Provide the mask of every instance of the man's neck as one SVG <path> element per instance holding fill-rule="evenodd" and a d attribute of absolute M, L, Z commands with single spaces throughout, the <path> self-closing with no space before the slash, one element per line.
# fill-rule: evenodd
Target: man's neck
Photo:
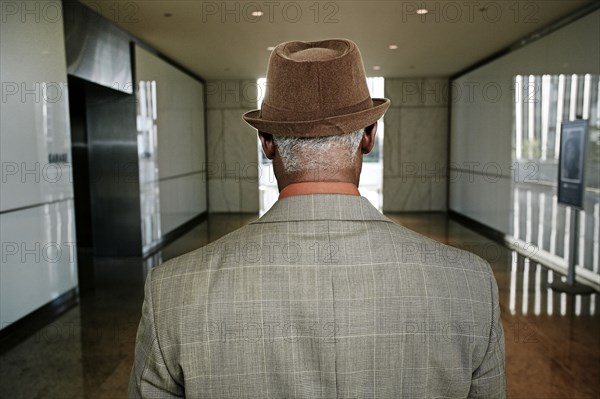
<path fill-rule="evenodd" d="M 360 174 L 350 170 L 337 170 L 332 172 L 312 171 L 307 171 L 290 175 L 283 176 L 278 179 L 278 187 L 280 192 L 284 190 L 288 185 L 300 183 L 321 183 L 325 184 L 332 183 L 348 183 L 358 187 Z"/>

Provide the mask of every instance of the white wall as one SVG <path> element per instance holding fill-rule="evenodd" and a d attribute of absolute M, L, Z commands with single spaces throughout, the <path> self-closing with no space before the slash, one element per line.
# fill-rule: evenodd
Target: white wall
<path fill-rule="evenodd" d="M 449 182 L 450 186 L 450 209 L 466 215 L 484 224 L 506 232 L 509 228 L 509 218 L 511 203 L 511 145 L 512 123 L 512 76 L 502 79 L 496 74 L 484 67 L 452 82 L 454 96 L 451 103 L 450 160 Z M 494 89 L 499 87 L 502 94 L 497 98 Z M 485 171 L 490 172 L 491 179 L 486 176 Z M 496 179 L 496 164 L 499 172 Z"/>
<path fill-rule="evenodd" d="M 259 213 L 258 151 L 257 131 L 247 124 L 241 117 L 244 113 L 257 107 L 257 97 L 259 88 L 256 81 L 213 81 L 207 83 L 208 155 L 209 203 L 211 213 L 229 212 L 254 213 Z"/>
<path fill-rule="evenodd" d="M 71 176 L 71 149 L 63 27 L 61 2 L 52 2 L 48 8 L 40 7 L 38 13 L 4 15 L 0 30 L 0 79 L 2 86 L 0 129 L 0 150 L 2 166 L 2 176 L 0 194 L 0 229 L 2 252 L 0 275 L 0 329 L 77 286 L 77 273 L 72 183 Z"/>
<path fill-rule="evenodd" d="M 153 136 L 151 148 L 147 148 L 138 143 L 141 151 L 149 150 L 149 154 L 140 158 L 140 175 L 142 203 L 142 215 L 143 223 L 149 223 L 150 218 L 155 225 L 160 225 L 160 237 L 207 210 L 206 195 L 207 186 L 205 164 L 205 131 L 204 88 L 203 83 L 195 79 L 142 48 L 136 46 L 135 59 L 136 82 L 138 87 L 143 82 L 155 82 L 155 89 L 148 90 L 146 95 L 155 99 L 156 115 L 148 122 L 153 125 L 154 132 L 145 130 L 140 124 L 140 107 L 138 107 L 138 131 L 140 135 L 148 134 Z M 144 206 L 144 201 L 150 198 L 155 207 Z M 138 89 L 138 103 L 144 101 Z M 146 102 L 151 109 L 154 101 L 150 100 Z M 160 218 L 156 218 L 156 212 L 160 213 Z M 155 90 L 155 98 L 150 94 Z"/>
<path fill-rule="evenodd" d="M 385 78 L 385 95 L 392 103 L 384 118 L 385 128 L 383 166 L 383 212 L 422 211 L 444 211 L 446 207 L 446 176 L 448 121 L 448 83 L 447 79 L 425 78 L 419 79 Z"/>

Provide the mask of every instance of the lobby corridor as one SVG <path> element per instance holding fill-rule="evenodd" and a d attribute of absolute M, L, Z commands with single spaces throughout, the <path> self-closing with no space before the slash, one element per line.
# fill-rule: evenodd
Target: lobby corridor
<path fill-rule="evenodd" d="M 132 365 L 136 331 L 143 299 L 143 280 L 152 266 L 202 246 L 255 219 L 255 215 L 243 214 L 220 215 L 216 214 L 148 259 L 130 258 L 98 258 L 87 261 L 94 268 L 97 284 L 95 291 L 81 295 L 80 303 L 55 321 L 4 354 L 0 359 L 0 398 L 45 398 L 49 399 L 126 397 L 128 380 Z M 501 311 L 506 341 L 506 358 L 508 397 L 515 398 L 596 398 L 600 396 L 600 316 L 598 312 L 597 295 L 573 298 L 547 290 L 544 285 L 553 272 L 522 257 L 514 257 L 511 251 L 440 214 L 388 214 L 393 221 L 438 241 L 476 253 L 490 261 L 499 286 Z M 36 380 L 35 384 L 22 383 Z"/>
<path fill-rule="evenodd" d="M 163 398 L 166 392 L 176 396 L 223 398 L 498 398 L 600 398 L 600 45 L 600 0 L 455 1 L 437 0 L 269 1 L 25 0 L 0 2 L 0 170 L 0 399 L 125 398 L 133 369 L 131 397 Z M 499 292 L 485 263 L 455 248 L 477 254 L 491 265 Z M 504 346 L 494 339 L 498 325 L 503 324 Z M 165 268 L 156 267 L 196 250 Z M 408 229 L 394 227 L 382 214 Z"/>

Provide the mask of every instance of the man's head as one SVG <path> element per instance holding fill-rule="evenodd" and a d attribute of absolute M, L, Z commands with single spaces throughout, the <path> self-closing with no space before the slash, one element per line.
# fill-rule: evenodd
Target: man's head
<path fill-rule="evenodd" d="M 280 190 L 292 182 L 318 181 L 325 182 L 351 182 L 358 186 L 362 165 L 362 156 L 371 152 L 375 143 L 377 123 L 364 128 L 343 135 L 314 137 L 296 137 L 276 136 L 259 131 L 259 135 L 264 153 L 269 159 L 273 160 L 274 169 Z"/>
<path fill-rule="evenodd" d="M 273 161 L 280 189 L 293 182 L 306 181 L 346 181 L 358 184 L 363 154 L 369 153 L 374 146 L 377 122 L 390 105 L 389 99 L 372 99 L 368 90 L 364 68 L 358 47 L 352 41 L 343 39 L 332 39 L 315 42 L 289 42 L 280 44 L 273 50 L 269 63 L 265 96 L 260 110 L 249 111 L 243 119 L 258 130 L 265 154 Z"/>

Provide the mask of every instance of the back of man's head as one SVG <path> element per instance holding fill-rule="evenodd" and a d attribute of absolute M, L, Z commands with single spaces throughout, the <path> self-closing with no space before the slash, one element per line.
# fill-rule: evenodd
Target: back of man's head
<path fill-rule="evenodd" d="M 324 181 L 351 181 L 356 183 L 360 170 L 361 155 L 369 152 L 374 144 L 377 120 L 384 114 L 390 104 L 389 99 L 372 99 L 369 92 L 360 51 L 354 42 L 344 39 L 331 39 L 314 42 L 303 42 L 297 41 L 282 43 L 275 48 L 270 57 L 267 75 L 265 96 L 260 110 L 250 111 L 244 115 L 244 120 L 260 131 L 264 153 L 276 163 L 275 170 L 278 181 L 283 177 L 294 179 Z"/>

